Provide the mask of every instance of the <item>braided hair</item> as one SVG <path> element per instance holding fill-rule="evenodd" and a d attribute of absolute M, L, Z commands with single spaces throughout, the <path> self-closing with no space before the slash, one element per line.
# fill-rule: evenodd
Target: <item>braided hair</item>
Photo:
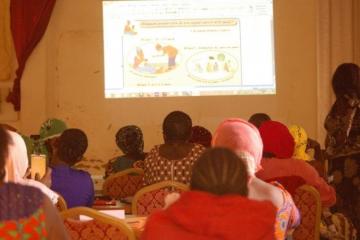
<path fill-rule="evenodd" d="M 59 138 L 57 148 L 57 154 L 60 160 L 71 165 L 73 165 L 80 161 L 88 146 L 88 142 L 86 134 L 81 130 L 79 129 L 68 129 L 63 132 Z"/>
<path fill-rule="evenodd" d="M 216 195 L 237 194 L 244 196 L 248 196 L 248 173 L 246 164 L 244 159 L 243 159 L 230 150 L 225 148 L 211 148 L 206 150 L 194 165 L 190 185 L 191 189 L 208 192 Z"/>

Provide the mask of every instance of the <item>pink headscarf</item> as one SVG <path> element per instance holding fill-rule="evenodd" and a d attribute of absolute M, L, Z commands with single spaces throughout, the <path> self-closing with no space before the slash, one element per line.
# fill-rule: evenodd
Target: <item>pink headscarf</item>
<path fill-rule="evenodd" d="M 12 182 L 24 185 L 28 185 L 39 189 L 46 195 L 50 198 L 53 203 L 57 203 L 58 195 L 46 186 L 40 182 L 30 179 L 24 179 L 24 174 L 25 176 L 29 164 L 26 146 L 24 141 L 22 137 L 18 134 L 12 131 L 8 131 L 11 139 L 11 142 L 8 148 L 8 156 L 6 160 L 5 169 L 6 173 L 5 175 L 4 182 Z"/>
<path fill-rule="evenodd" d="M 284 159 L 285 158 L 291 158 L 293 155 L 295 147 L 295 143 L 293 138 L 288 129 L 285 125 L 279 122 L 275 121 L 266 121 L 260 126 L 259 130 L 264 146 L 264 152 L 274 154 L 276 158 Z"/>
<path fill-rule="evenodd" d="M 250 123 L 244 120 L 237 118 L 231 118 L 222 122 L 218 127 L 214 134 L 212 142 L 212 146 L 229 148 L 238 154 L 242 152 L 250 155 L 252 159 L 254 167 L 254 170 L 249 169 L 251 174 L 253 174 L 261 169 L 261 163 L 263 146 L 262 142 L 261 137 L 256 127 Z"/>

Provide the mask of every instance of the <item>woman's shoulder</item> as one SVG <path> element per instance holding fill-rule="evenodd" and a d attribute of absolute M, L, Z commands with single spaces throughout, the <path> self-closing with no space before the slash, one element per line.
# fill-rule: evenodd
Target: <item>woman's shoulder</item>
<path fill-rule="evenodd" d="M 1 208 L 0 215 L 0 220 L 14 220 L 20 218 L 28 217 L 31 215 L 42 206 L 45 196 L 40 190 L 34 187 L 28 186 L 12 183 L 4 183 L 0 188 L 0 196 L 1 194 L 0 203 Z"/>

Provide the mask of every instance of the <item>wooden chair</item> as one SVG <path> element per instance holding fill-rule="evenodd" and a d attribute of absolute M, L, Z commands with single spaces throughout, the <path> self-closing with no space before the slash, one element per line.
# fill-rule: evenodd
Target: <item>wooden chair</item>
<path fill-rule="evenodd" d="M 301 216 L 301 222 L 299 226 L 295 230 L 293 234 L 293 240 L 319 240 L 320 238 L 321 209 L 322 209 L 319 192 L 313 187 L 308 185 L 303 185 L 298 188 L 293 196 L 294 202 L 298 208 L 300 212 Z"/>
<path fill-rule="evenodd" d="M 108 215 L 102 213 L 90 208 L 84 207 L 77 207 L 75 208 L 69 209 L 62 212 L 60 214 L 64 222 L 65 227 L 69 234 L 71 240 L 76 240 L 95 239 L 99 240 L 103 239 L 122 240 L 134 240 L 136 239 L 134 231 L 130 227 L 124 220 L 118 219 Z M 92 218 L 92 220 L 81 221 L 79 218 L 80 215 L 86 216 Z"/>
<path fill-rule="evenodd" d="M 108 177 L 104 182 L 103 187 L 103 194 L 109 196 L 113 198 L 118 199 L 134 196 L 137 191 L 142 187 L 143 183 L 143 179 L 144 171 L 139 168 L 132 168 L 117 173 Z"/>
<path fill-rule="evenodd" d="M 55 205 L 59 212 L 60 212 L 64 211 L 68 209 L 67 204 L 64 198 L 59 194 L 58 195 L 58 202 L 55 204 L 57 205 Z"/>
<path fill-rule="evenodd" d="M 151 214 L 154 210 L 162 209 L 165 205 L 165 198 L 167 194 L 174 192 L 180 193 L 188 190 L 188 186 L 184 184 L 178 182 L 170 181 L 165 181 L 156 183 L 143 188 L 136 193 L 133 199 L 132 204 L 132 214 L 140 216 L 146 216 Z"/>

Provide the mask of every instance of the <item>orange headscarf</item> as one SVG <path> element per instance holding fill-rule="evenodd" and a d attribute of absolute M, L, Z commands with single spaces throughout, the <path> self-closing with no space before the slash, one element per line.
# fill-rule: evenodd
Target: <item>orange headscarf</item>
<path fill-rule="evenodd" d="M 250 123 L 242 119 L 238 118 L 231 118 L 222 122 L 218 127 L 214 134 L 212 142 L 212 146 L 223 147 L 229 148 L 238 154 L 242 152 L 247 154 L 251 156 L 253 165 L 248 162 L 249 174 L 253 174 L 261 169 L 261 164 L 263 145 L 258 129 Z"/>

